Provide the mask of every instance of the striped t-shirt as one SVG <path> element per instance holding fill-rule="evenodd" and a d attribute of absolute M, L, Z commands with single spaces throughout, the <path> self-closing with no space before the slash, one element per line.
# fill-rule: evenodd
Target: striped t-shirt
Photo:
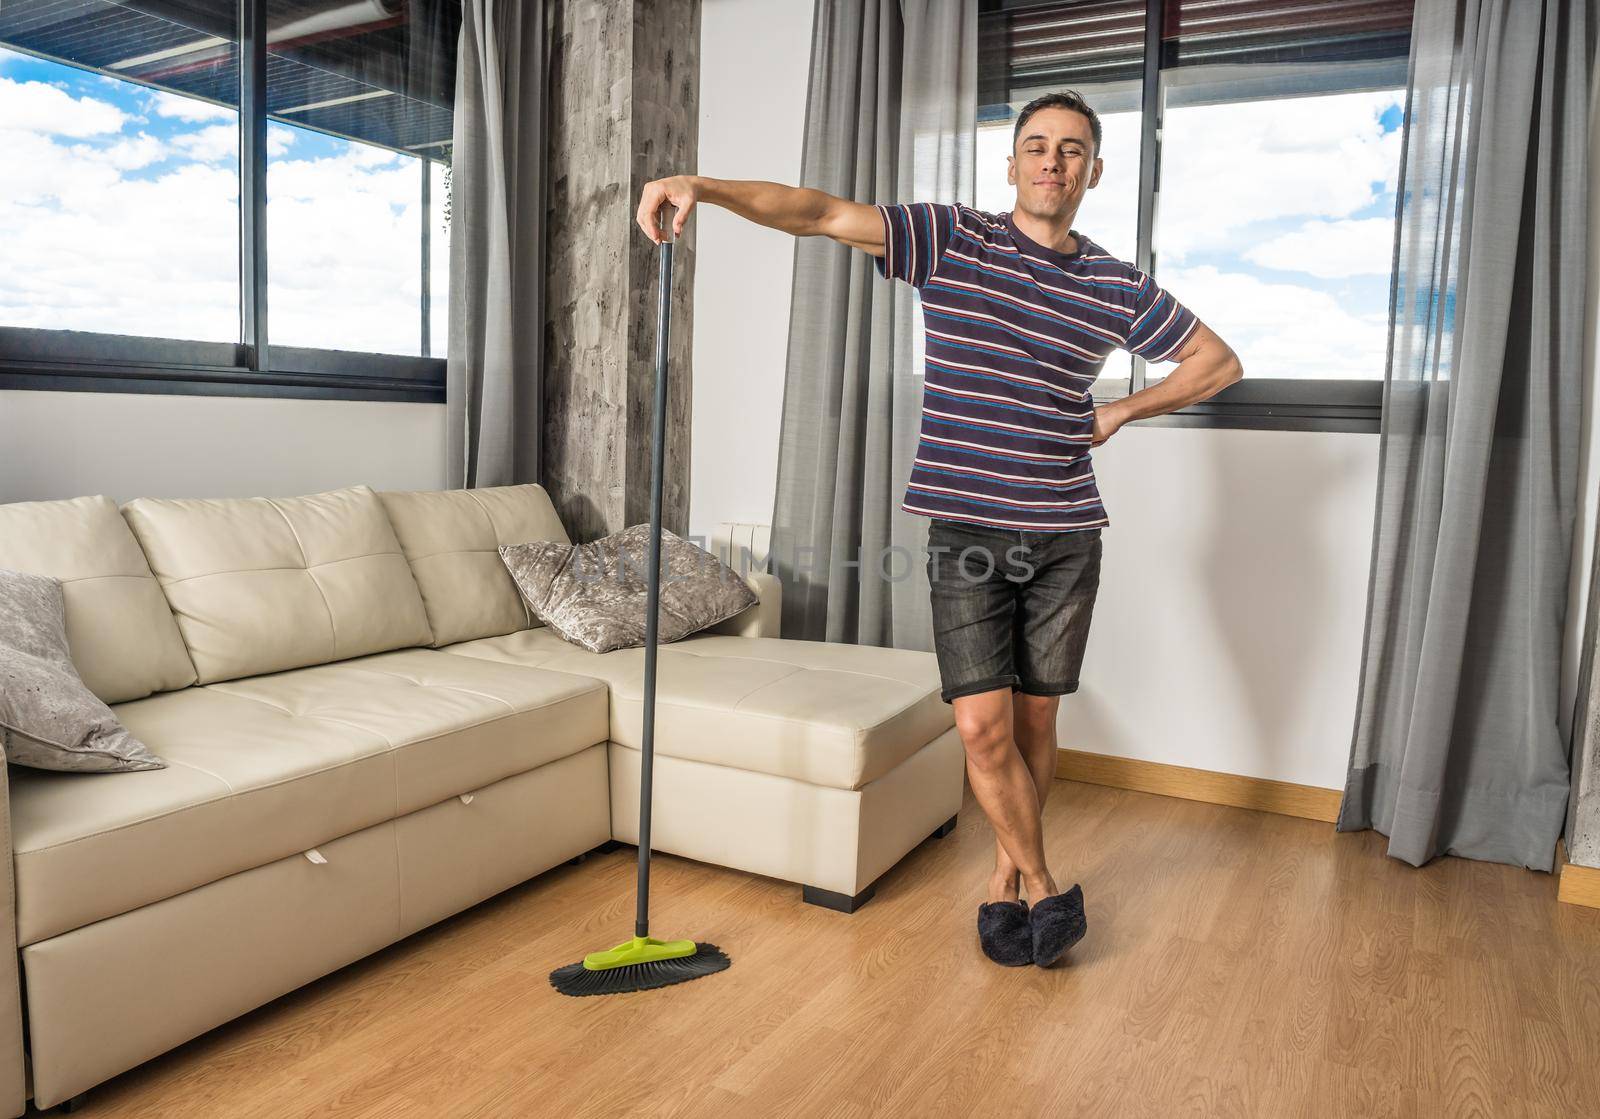
<path fill-rule="evenodd" d="M 1009 213 L 993 214 L 960 204 L 878 205 L 885 228 L 885 253 L 875 261 L 879 273 L 917 286 L 924 313 L 926 363 L 919 445 L 900 509 L 916 514 L 1001 528 L 1051 531 L 1108 526 L 1092 467 L 1093 384 L 1112 349 L 1123 348 L 1152 362 L 1169 361 L 1194 332 L 1200 320 L 1144 272 L 1112 255 L 1074 229 L 1078 250 L 1070 254 L 1038 245 L 1015 227 Z"/>

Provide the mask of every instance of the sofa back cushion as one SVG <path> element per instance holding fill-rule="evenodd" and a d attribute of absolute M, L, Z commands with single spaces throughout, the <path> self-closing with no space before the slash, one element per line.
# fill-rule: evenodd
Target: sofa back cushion
<path fill-rule="evenodd" d="M 432 639 L 418 588 L 379 500 L 369 486 L 359 486 L 295 498 L 175 499 L 139 498 L 121 508 L 166 595 L 202 684 L 336 661 L 397 648 L 428 644 Z"/>
<path fill-rule="evenodd" d="M 520 629 L 543 625 L 529 613 L 498 551 L 500 546 L 542 541 L 571 542 L 545 489 L 538 484 L 441 491 L 389 492 L 379 493 L 420 589 L 436 646 L 508 634 Z"/>
<path fill-rule="evenodd" d="M 113 704 L 142 698 L 155 692 L 180 689 L 196 682 L 196 673 L 167 602 L 136 539 L 109 497 L 101 495 L 54 501 L 26 502 L 0 505 L 0 567 L 58 579 L 63 585 L 67 634 L 73 664 L 87 687 L 104 703 Z"/>

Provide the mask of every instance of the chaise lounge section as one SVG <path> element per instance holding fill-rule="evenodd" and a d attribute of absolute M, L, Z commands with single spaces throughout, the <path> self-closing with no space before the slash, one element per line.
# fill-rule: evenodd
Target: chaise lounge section
<path fill-rule="evenodd" d="M 166 770 L 86 776 L 9 767 L 10 902 L 0 907 L 18 952 L 0 952 L 0 1113 L 54 1105 L 279 995 L 608 841 L 636 842 L 643 649 L 592 654 L 561 639 L 531 617 L 498 555 L 499 545 L 568 538 L 543 487 L 379 494 L 365 485 L 298 498 L 136 499 L 120 507 L 104 496 L 0 506 L 0 566 L 63 579 L 73 660 L 88 684 L 167 765 Z M 659 650 L 653 842 L 657 849 L 799 883 L 808 900 L 851 911 L 870 898 L 875 881 L 929 834 L 942 834 L 962 800 L 963 755 L 930 653 L 779 639 L 778 580 L 760 571 L 746 576 L 761 600 L 739 616 Z"/>

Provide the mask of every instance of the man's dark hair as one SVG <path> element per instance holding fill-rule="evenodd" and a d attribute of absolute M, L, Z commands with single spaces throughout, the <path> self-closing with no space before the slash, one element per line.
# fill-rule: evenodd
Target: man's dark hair
<path fill-rule="evenodd" d="M 1046 94 L 1031 101 L 1020 112 L 1015 126 L 1013 140 L 1013 153 L 1015 153 L 1017 141 L 1025 124 L 1033 114 L 1042 109 L 1055 108 L 1067 109 L 1082 114 L 1089 120 L 1094 143 L 1092 157 L 1098 158 L 1102 139 L 1102 127 L 1099 117 L 1078 92 L 1069 90 L 1061 92 Z"/>

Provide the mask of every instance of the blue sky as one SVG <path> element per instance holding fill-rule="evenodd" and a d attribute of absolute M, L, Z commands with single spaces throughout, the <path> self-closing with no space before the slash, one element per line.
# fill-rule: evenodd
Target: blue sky
<path fill-rule="evenodd" d="M 0 142 L 26 174 L 0 181 L 0 239 L 7 267 L 0 270 L 0 324 L 228 341 L 238 334 L 238 252 L 237 116 L 233 110 L 0 49 Z M 269 319 L 276 344 L 415 354 L 420 352 L 421 160 L 379 148 L 275 123 L 269 125 Z M 433 165 L 433 351 L 443 353 L 448 250 L 443 218 L 442 170 Z"/>

